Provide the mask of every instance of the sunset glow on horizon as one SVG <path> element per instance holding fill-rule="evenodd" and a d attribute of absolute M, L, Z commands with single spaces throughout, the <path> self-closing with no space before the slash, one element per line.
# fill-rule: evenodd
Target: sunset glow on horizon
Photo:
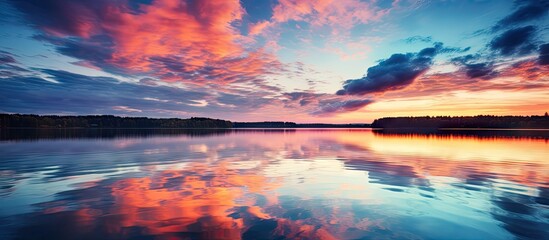
<path fill-rule="evenodd" d="M 549 110 L 549 0 L 499 1 L 494 0 L 448 1 L 410 0 L 188 0 L 26 0 L 0 0 L 0 103 L 0 112 L 11 113 L 70 115 L 97 115 L 101 114 L 163 118 L 209 117 L 234 121 L 288 121 L 304 123 L 369 123 L 378 118 L 402 116 L 527 115 L 542 115 Z"/>

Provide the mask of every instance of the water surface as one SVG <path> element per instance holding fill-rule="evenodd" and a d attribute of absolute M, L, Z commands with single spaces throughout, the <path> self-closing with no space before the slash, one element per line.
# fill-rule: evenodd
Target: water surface
<path fill-rule="evenodd" d="M 2 132 L 0 144 L 0 239 L 389 239 L 549 239 L 549 133 L 541 131 L 454 131 L 419 133 L 349 129 L 249 130 L 198 131 L 164 130 L 160 131 L 98 130 L 34 131 Z"/>

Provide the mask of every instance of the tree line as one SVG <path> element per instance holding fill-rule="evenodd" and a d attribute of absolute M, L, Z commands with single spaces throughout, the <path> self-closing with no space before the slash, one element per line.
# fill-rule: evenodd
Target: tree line
<path fill-rule="evenodd" d="M 0 114 L 0 127 L 3 128 L 233 128 L 232 122 L 225 120 L 193 117 L 189 119 L 169 118 L 164 119 L 158 118 L 136 117 L 122 117 L 110 115 L 67 116 L 47 115 L 13 114 Z"/>
<path fill-rule="evenodd" d="M 531 116 L 499 116 L 489 115 L 467 116 L 461 116 L 455 117 L 445 116 L 429 117 L 431 116 L 417 117 L 391 117 L 376 119 L 372 124 L 372 128 L 489 128 L 518 129 L 522 128 L 527 129 L 549 129 L 549 116 L 546 114 L 542 116 L 533 115 Z"/>
<path fill-rule="evenodd" d="M 390 117 L 377 119 L 371 124 L 325 124 L 321 123 L 301 124 L 290 122 L 232 122 L 225 120 L 193 117 L 189 119 L 169 118 L 123 117 L 107 115 L 69 116 L 47 115 L 15 114 L 0 114 L 0 128 L 362 128 L 366 127 L 379 128 L 505 128 L 519 128 L 532 129 L 536 128 L 549 129 L 549 117 L 547 113 L 542 116 L 503 116 L 485 115 L 452 117 L 448 116 L 426 117 Z"/>

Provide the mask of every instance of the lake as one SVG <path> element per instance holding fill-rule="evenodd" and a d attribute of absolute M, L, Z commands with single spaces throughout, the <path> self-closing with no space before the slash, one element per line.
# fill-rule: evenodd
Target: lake
<path fill-rule="evenodd" d="M 549 131 L 465 131 L 453 130 L 438 132 L 376 131 L 367 129 L 241 129 L 235 130 L 29 130 L 1 132 L 0 148 L 0 239 L 549 239 Z"/>

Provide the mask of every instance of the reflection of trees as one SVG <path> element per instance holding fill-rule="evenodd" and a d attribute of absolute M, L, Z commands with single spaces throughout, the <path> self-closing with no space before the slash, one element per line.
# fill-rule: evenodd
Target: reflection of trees
<path fill-rule="evenodd" d="M 427 129 L 378 129 L 371 131 L 376 135 L 383 136 L 424 138 L 454 139 L 457 138 L 471 138 L 488 139 L 511 138 L 522 138 L 529 139 L 527 138 L 540 139 L 549 139 L 549 131 L 522 130 L 518 131 L 514 130 L 449 130 Z"/>
<path fill-rule="evenodd" d="M 51 139 L 106 139 L 129 138 L 139 138 L 161 136 L 180 136 L 201 137 L 223 135 L 231 133 L 231 129 L 7 129 L 0 132 L 0 140 L 28 140 Z"/>

